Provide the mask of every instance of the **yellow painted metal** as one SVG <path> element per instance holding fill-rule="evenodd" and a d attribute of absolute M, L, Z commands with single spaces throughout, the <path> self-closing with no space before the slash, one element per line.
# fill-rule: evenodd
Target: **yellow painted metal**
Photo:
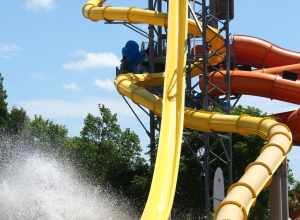
<path fill-rule="evenodd" d="M 244 135 L 257 135 L 266 140 L 266 144 L 257 160 L 248 166 L 245 173 L 238 182 L 232 185 L 226 198 L 220 205 L 216 212 L 216 219 L 221 220 L 230 219 L 234 220 L 239 219 L 246 219 L 250 208 L 254 203 L 257 197 L 263 188 L 267 186 L 273 175 L 282 162 L 286 159 L 287 153 L 291 150 L 292 136 L 289 128 L 285 125 L 277 122 L 271 118 L 262 118 L 245 115 L 238 116 L 232 115 L 224 115 L 219 113 L 200 111 L 185 107 L 184 126 L 191 129 L 209 132 L 229 132 L 238 133 Z M 158 115 L 161 115 L 162 103 L 162 99 L 151 93 L 146 89 L 141 86 L 149 86 L 148 82 L 157 82 L 157 78 L 163 76 L 160 74 L 143 74 L 139 75 L 131 74 L 125 74 L 117 77 L 115 83 L 119 93 L 130 98 L 135 102 L 140 104 L 149 109 Z"/>
<path fill-rule="evenodd" d="M 199 111 L 185 107 L 183 120 L 184 94 L 184 67 L 186 59 L 184 42 L 186 37 L 187 0 L 172 0 L 170 2 L 169 15 L 173 18 L 168 20 L 168 44 L 166 74 L 125 74 L 117 76 L 115 83 L 119 93 L 130 98 L 135 102 L 149 109 L 162 117 L 162 126 L 160 140 L 150 194 L 142 218 L 146 220 L 167 220 L 172 206 L 176 185 L 181 145 L 182 129 L 182 122 L 185 127 L 206 132 L 231 132 L 246 135 L 257 135 L 266 140 L 266 144 L 258 158 L 248 166 L 244 174 L 239 181 L 231 186 L 228 194 L 215 213 L 215 220 L 234 220 L 247 219 L 250 208 L 255 202 L 258 195 L 269 183 L 273 175 L 280 165 L 286 158 L 292 144 L 292 136 L 288 127 L 270 118 L 262 118 L 245 115 L 238 116 L 230 115 L 224 115 L 219 113 Z M 164 26 L 166 15 L 154 14 L 150 11 L 144 10 L 132 12 L 139 9 L 110 8 L 112 12 L 102 6 L 100 0 L 89 0 L 83 9 L 85 16 L 93 20 L 112 18 L 129 21 L 142 22 Z M 149 92 L 146 88 L 150 86 L 161 84 L 164 80 L 164 95 L 163 99 Z M 124 18 L 124 11 L 128 13 Z M 191 27 L 191 21 L 188 26 Z"/>
<path fill-rule="evenodd" d="M 141 219 L 145 220 L 160 219 L 168 219 L 171 211 L 176 188 L 181 149 L 182 135 L 183 130 L 185 79 L 186 48 L 187 32 L 187 0 L 170 0 L 169 10 L 166 66 L 165 74 L 162 111 L 162 120 L 159 143 L 156 159 L 154 172 L 150 191 L 148 199 Z"/>
<path fill-rule="evenodd" d="M 151 10 L 140 9 L 135 7 L 121 7 L 103 6 L 103 0 L 88 0 L 86 4 L 83 7 L 82 12 L 85 17 L 93 21 L 107 20 L 108 21 L 122 21 L 126 22 L 135 23 L 149 24 L 161 26 L 168 26 L 167 18 L 168 20 L 167 14 L 161 13 L 156 12 Z M 218 56 L 212 56 L 209 60 L 211 64 L 219 64 L 224 60 L 225 54 L 224 40 L 222 36 L 218 34 L 218 30 L 212 27 L 207 27 L 207 40 L 209 43 L 209 49 L 213 52 L 217 52 Z M 194 20 L 190 19 L 188 21 L 188 29 L 189 33 L 195 36 L 202 35 L 196 24 Z"/>

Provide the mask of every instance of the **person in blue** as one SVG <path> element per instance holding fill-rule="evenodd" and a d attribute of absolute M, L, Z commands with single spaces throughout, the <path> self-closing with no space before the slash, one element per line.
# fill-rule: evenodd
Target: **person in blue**
<path fill-rule="evenodd" d="M 145 55 L 142 55 L 144 54 L 140 52 L 138 43 L 136 41 L 130 40 L 126 43 L 125 47 L 122 48 L 122 57 L 123 55 L 122 64 L 122 68 L 123 72 L 128 72 L 137 73 L 141 72 L 140 68 L 140 64 L 141 64 L 143 60 Z"/>

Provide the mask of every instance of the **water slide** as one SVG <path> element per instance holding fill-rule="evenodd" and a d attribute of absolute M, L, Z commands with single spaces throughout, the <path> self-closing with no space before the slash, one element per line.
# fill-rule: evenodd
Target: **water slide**
<path fill-rule="evenodd" d="M 154 172 L 149 196 L 141 219 L 148 220 L 168 220 L 173 202 L 176 186 L 180 155 L 183 125 L 188 128 L 206 132 L 230 132 L 245 135 L 257 135 L 267 141 L 257 159 L 249 165 L 240 180 L 232 185 L 226 197 L 220 205 L 215 214 L 215 218 L 219 220 L 232 219 L 247 219 L 250 208 L 255 202 L 258 195 L 267 185 L 278 168 L 285 159 L 292 146 L 292 134 L 287 126 L 269 117 L 265 118 L 253 117 L 247 115 L 235 116 L 211 112 L 199 111 L 189 108 L 184 108 L 184 96 L 186 49 L 185 41 L 187 36 L 187 32 L 196 36 L 200 34 L 201 28 L 197 28 L 197 23 L 187 19 L 187 0 L 169 0 L 169 16 L 148 10 L 133 8 L 125 8 L 104 6 L 102 0 L 88 0 L 83 9 L 84 16 L 93 21 L 105 20 L 124 21 L 134 23 L 143 23 L 164 26 L 168 26 L 166 69 L 165 73 L 150 74 L 146 73 L 142 74 L 120 74 L 114 82 L 119 93 L 130 98 L 135 102 L 149 109 L 162 118 L 160 137 Z M 211 42 L 210 50 L 217 50 L 223 46 L 223 40 L 214 28 L 207 28 L 208 38 Z M 163 98 L 149 92 L 146 88 L 163 83 L 164 87 Z M 209 60 L 211 65 L 222 62 L 224 58 L 224 52 L 222 49 L 219 56 Z"/>
<path fill-rule="evenodd" d="M 232 51 L 234 51 L 234 58 L 236 63 L 247 65 L 257 68 L 257 76 L 262 78 L 268 74 L 277 75 L 273 78 L 272 83 L 273 88 L 269 90 L 269 97 L 266 92 L 263 96 L 269 98 L 276 99 L 296 104 L 300 104 L 300 96 L 298 95 L 300 91 L 300 53 L 282 48 L 262 39 L 257 38 L 244 35 L 235 35 L 233 38 L 233 46 Z M 282 113 L 278 113 L 274 115 L 277 120 L 288 125 L 293 134 L 294 145 L 300 145 L 300 109 Z M 266 85 L 263 80 L 258 83 L 258 87 L 262 88 L 267 85 L 270 85 L 270 79 Z M 237 89 L 242 87 L 242 85 L 235 84 Z M 252 91 L 248 91 L 253 95 L 259 95 Z"/>
<path fill-rule="evenodd" d="M 234 52 L 234 56 L 236 63 L 246 65 L 252 66 L 258 68 L 263 68 L 270 67 L 281 66 L 300 63 L 300 54 L 296 52 L 285 49 L 271 43 L 265 40 L 254 37 L 243 35 L 236 35 L 231 38 L 233 42 L 232 47 Z"/>
<path fill-rule="evenodd" d="M 233 36 L 233 44 L 232 49 L 236 64 L 254 67 L 255 69 L 251 71 L 235 70 L 231 70 L 231 90 L 233 94 L 243 94 L 263 97 L 283 101 L 300 105 L 300 54 L 279 47 L 264 40 L 253 37 L 241 35 L 237 35 Z M 275 114 L 274 117 L 279 121 L 288 125 L 293 134 L 294 145 L 300 145 L 300 108 L 298 110 Z M 225 71 L 215 72 L 210 74 L 210 81 L 221 89 L 225 90 L 224 77 Z M 219 96 L 217 89 L 211 93 Z M 212 86 L 210 90 L 214 90 Z"/>

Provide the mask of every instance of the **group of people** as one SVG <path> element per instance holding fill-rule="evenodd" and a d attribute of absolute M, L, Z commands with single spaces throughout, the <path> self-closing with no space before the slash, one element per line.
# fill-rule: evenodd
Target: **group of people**
<path fill-rule="evenodd" d="M 139 46 L 137 42 L 132 40 L 129 40 L 122 49 L 122 54 L 121 67 L 120 72 L 123 73 L 139 73 L 148 72 L 149 70 L 149 62 L 148 58 L 149 52 L 148 50 L 144 50 L 140 51 Z"/>
<path fill-rule="evenodd" d="M 149 48 L 144 50 L 140 50 L 139 44 L 135 41 L 133 40 L 129 40 L 122 49 L 122 58 L 121 62 L 120 73 L 134 73 L 136 74 L 145 72 L 149 72 L 150 68 L 149 57 Z M 196 45 L 192 48 L 192 52 L 193 56 L 198 57 L 198 58 L 203 56 L 204 50 L 202 46 L 203 45 Z M 157 65 L 157 71 L 163 71 L 164 69 L 165 64 L 163 63 L 160 65 L 164 67 L 160 67 L 158 63 Z"/>

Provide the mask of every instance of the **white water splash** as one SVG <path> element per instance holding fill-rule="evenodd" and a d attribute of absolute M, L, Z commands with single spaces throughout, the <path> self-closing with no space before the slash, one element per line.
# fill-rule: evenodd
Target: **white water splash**
<path fill-rule="evenodd" d="M 124 220 L 135 219 L 129 213 L 129 208 L 117 199 L 89 184 L 85 183 L 77 176 L 71 167 L 59 162 L 55 159 L 36 153 L 32 155 L 25 155 L 6 164 L 0 172 L 0 219 L 3 220 Z"/>

